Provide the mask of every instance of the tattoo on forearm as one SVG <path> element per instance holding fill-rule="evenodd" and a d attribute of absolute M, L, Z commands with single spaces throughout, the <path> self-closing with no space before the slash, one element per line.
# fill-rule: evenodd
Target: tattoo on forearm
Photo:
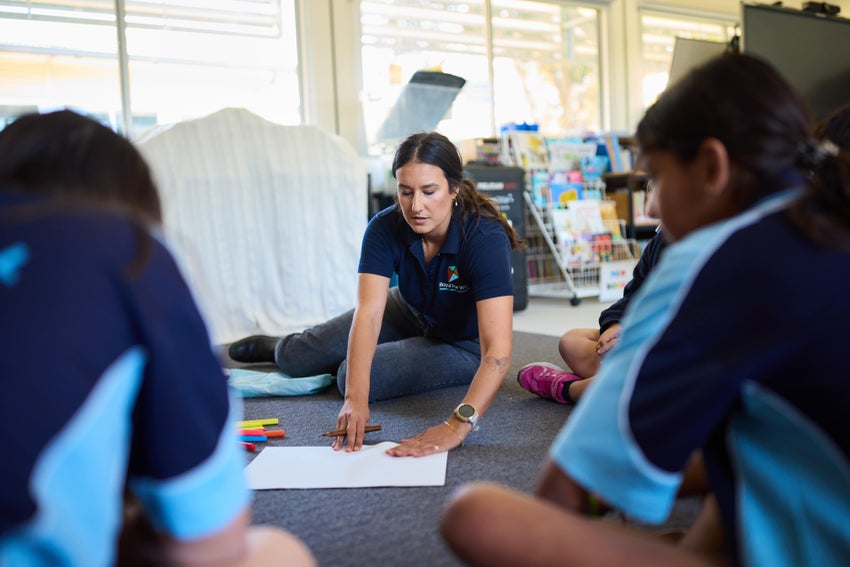
<path fill-rule="evenodd" d="M 483 361 L 485 365 L 498 372 L 506 371 L 508 369 L 510 362 L 510 357 L 496 358 L 490 356 L 486 356 Z"/>

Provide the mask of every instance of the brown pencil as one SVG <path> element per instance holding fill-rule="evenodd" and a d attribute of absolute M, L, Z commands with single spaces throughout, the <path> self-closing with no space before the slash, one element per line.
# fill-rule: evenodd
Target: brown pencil
<path fill-rule="evenodd" d="M 329 437 L 338 437 L 347 435 L 347 431 L 344 429 L 335 429 L 322 434 L 322 436 Z M 381 425 L 367 425 L 365 428 L 365 433 L 373 432 L 381 430 Z"/>

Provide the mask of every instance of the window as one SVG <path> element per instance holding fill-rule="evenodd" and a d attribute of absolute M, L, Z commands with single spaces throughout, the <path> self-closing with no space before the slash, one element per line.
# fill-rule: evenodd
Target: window
<path fill-rule="evenodd" d="M 642 104 L 644 109 L 650 106 L 667 85 L 676 36 L 680 37 L 729 43 L 735 35 L 735 22 L 669 14 L 641 11 L 642 75 Z"/>
<path fill-rule="evenodd" d="M 479 0 L 460 0 L 449 2 L 434 2 L 418 0 L 370 1 L 362 0 L 361 5 L 361 25 L 363 92 L 363 109 L 367 137 L 370 142 L 395 142 L 377 139 L 380 128 L 411 77 L 418 70 L 440 70 L 467 80 L 441 124 L 440 131 L 452 139 L 491 135 L 491 96 L 487 55 L 485 5 Z"/>
<path fill-rule="evenodd" d="M 445 117 L 435 128 L 453 139 L 493 136 L 502 124 L 510 122 L 535 122 L 548 134 L 557 135 L 574 130 L 598 129 L 600 123 L 598 10 L 559 2 L 503 0 L 362 0 L 361 5 L 361 33 L 363 84 L 362 98 L 367 138 L 373 144 L 384 120 L 414 73 L 424 69 L 435 69 L 465 78 L 466 82 Z"/>
<path fill-rule="evenodd" d="M 492 13 L 494 82 L 496 124 L 500 125 L 510 122 L 536 123 L 545 134 L 555 136 L 578 131 L 600 131 L 600 102 L 599 25 L 598 10 L 536 1 L 492 0 Z"/>
<path fill-rule="evenodd" d="M 21 112 L 69 107 L 76 108 L 98 116 L 105 121 L 114 121 L 120 108 L 121 97 L 113 1 L 107 0 L 86 2 L 84 10 L 81 2 L 69 1 L 37 4 L 27 1 L 4 2 L 0 9 L 0 112 L 4 125 Z"/>
<path fill-rule="evenodd" d="M 151 126 L 205 115 L 228 106 L 245 107 L 271 120 L 292 124 L 301 122 L 297 67 L 294 0 L 124 0 L 130 107 L 133 123 L 128 133 L 135 136 Z M 10 0 L 0 5 L 0 112 L 6 123 L 22 111 L 73 107 L 98 117 L 117 129 L 122 127 L 123 114 L 115 8 L 114 0 L 60 0 L 40 2 Z"/>
<path fill-rule="evenodd" d="M 242 107 L 273 121 L 286 124 L 299 124 L 301 120 L 297 60 L 297 48 L 293 0 L 187 0 L 166 2 L 158 1 L 126 0 L 126 30 L 133 115 L 147 117 L 158 123 L 168 123 L 205 115 L 226 107 Z"/>

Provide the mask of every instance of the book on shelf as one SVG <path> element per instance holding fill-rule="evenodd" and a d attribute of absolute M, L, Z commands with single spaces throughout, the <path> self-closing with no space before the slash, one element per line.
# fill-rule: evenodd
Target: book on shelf
<path fill-rule="evenodd" d="M 571 201 L 583 199 L 583 186 L 580 172 L 576 170 L 551 170 L 548 175 L 548 185 L 551 202 L 562 207 L 567 207 Z"/>
<path fill-rule="evenodd" d="M 555 239 L 566 266 L 576 266 L 584 264 L 605 261 L 609 254 L 612 235 L 606 228 L 600 209 L 600 202 L 593 200 L 577 200 L 569 202 L 566 208 L 552 210 L 552 222 Z"/>
<path fill-rule="evenodd" d="M 612 236 L 616 240 L 622 238 L 623 234 L 621 227 L 622 220 L 618 217 L 615 202 L 610 200 L 599 201 L 599 208 L 603 223 L 606 229 Z"/>
<path fill-rule="evenodd" d="M 550 165 L 544 136 L 537 131 L 517 130 L 502 131 L 502 144 L 503 160 L 505 164 L 518 166 L 529 169 L 547 169 Z"/>
<path fill-rule="evenodd" d="M 632 149 L 633 143 L 629 137 L 624 137 L 612 132 L 604 134 L 603 138 L 610 164 L 610 171 L 613 173 L 625 173 L 632 170 L 634 165 L 634 159 Z M 627 138 L 629 143 L 624 143 Z"/>
<path fill-rule="evenodd" d="M 549 168 L 556 171 L 576 171 L 581 172 L 581 164 L 584 159 L 595 156 L 597 152 L 597 144 L 593 142 L 587 142 L 580 138 L 566 138 L 546 137 L 545 142 L 549 157 Z"/>

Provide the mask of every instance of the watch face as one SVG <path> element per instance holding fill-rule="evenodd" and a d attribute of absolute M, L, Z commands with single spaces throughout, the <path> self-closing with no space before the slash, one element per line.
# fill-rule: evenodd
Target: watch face
<path fill-rule="evenodd" d="M 457 412 L 459 416 L 465 419 L 469 419 L 473 417 L 476 413 L 474 407 L 468 404 L 463 404 L 458 407 Z"/>

